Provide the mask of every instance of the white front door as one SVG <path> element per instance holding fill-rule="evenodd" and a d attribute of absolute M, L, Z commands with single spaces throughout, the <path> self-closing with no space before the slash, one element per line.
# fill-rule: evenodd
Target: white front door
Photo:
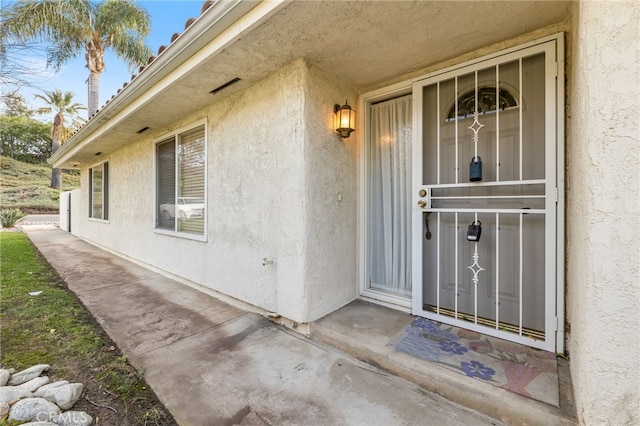
<path fill-rule="evenodd" d="M 556 350 L 556 301 L 558 171 L 556 117 L 556 41 L 550 41 L 445 72 L 416 82 L 413 88 L 414 111 L 413 166 L 413 314 L 548 350 Z M 481 231 L 477 237 L 469 225 L 478 225 Z"/>

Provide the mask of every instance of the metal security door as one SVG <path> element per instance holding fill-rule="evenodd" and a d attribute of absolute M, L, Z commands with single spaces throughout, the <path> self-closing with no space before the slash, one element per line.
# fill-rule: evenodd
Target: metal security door
<path fill-rule="evenodd" d="M 547 350 L 555 351 L 556 311 L 556 206 L 557 202 L 556 67 L 555 42 L 548 42 L 433 76 L 414 84 L 414 187 L 413 250 L 414 314 Z M 469 234 L 471 224 L 480 225 L 479 239 Z"/>

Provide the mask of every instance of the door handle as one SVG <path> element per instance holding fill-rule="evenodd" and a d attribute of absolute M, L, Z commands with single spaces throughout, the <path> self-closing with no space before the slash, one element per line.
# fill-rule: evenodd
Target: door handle
<path fill-rule="evenodd" d="M 419 200 L 417 203 L 417 205 L 421 208 L 425 208 L 426 206 L 426 201 L 424 200 Z"/>

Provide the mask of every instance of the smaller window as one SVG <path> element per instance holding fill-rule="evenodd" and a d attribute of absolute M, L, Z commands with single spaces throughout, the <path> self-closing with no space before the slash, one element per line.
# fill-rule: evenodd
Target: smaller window
<path fill-rule="evenodd" d="M 108 162 L 104 162 L 89 169 L 89 217 L 95 219 L 108 220 L 108 189 L 109 173 Z"/>

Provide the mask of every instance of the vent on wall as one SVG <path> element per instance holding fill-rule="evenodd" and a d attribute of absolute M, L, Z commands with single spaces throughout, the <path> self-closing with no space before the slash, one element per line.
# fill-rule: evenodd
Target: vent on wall
<path fill-rule="evenodd" d="M 214 94 L 224 89 L 241 80 L 239 77 L 237 77 L 233 79 L 210 91 L 211 94 Z"/>

